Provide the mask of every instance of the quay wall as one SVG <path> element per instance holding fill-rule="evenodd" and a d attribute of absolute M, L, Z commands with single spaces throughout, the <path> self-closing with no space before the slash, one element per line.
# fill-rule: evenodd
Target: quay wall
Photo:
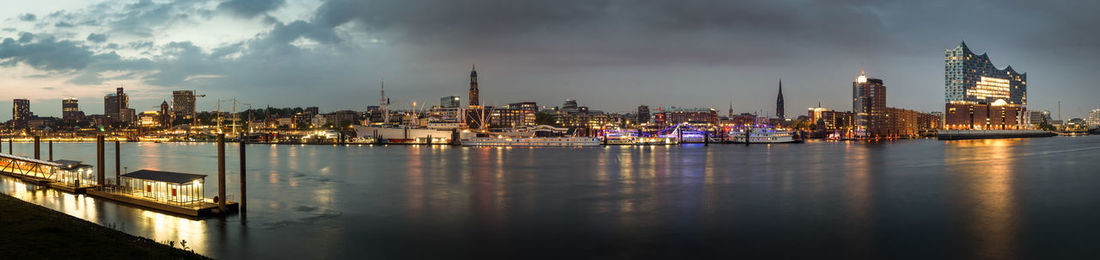
<path fill-rule="evenodd" d="M 1051 137 L 1057 135 L 1051 132 L 1039 130 L 946 130 L 937 132 L 937 139 L 942 140 L 955 140 L 978 139 L 1018 138 Z"/>

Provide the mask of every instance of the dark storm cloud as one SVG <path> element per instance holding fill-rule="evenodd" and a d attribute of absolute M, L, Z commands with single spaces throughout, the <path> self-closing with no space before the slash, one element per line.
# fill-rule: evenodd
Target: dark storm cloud
<path fill-rule="evenodd" d="M 107 41 L 107 36 L 108 35 L 104 34 L 90 33 L 86 38 L 87 41 L 95 43 L 102 43 Z"/>
<path fill-rule="evenodd" d="M 82 46 L 78 42 L 66 40 L 57 40 L 52 37 L 35 37 L 28 33 L 21 35 L 20 39 L 5 38 L 0 41 L 0 66 L 13 66 L 20 62 L 37 69 L 50 71 L 65 70 L 76 70 L 85 68 L 92 61 L 93 53 Z"/>
<path fill-rule="evenodd" d="M 19 15 L 19 20 L 24 21 L 31 22 L 36 20 L 37 16 L 33 14 L 27 13 L 25 14 Z"/>
<path fill-rule="evenodd" d="M 126 33 L 138 36 L 147 37 L 153 36 L 154 28 L 160 26 L 187 20 L 208 17 L 212 15 L 211 11 L 201 8 L 201 5 L 208 2 L 204 0 L 160 2 L 154 2 L 150 0 L 141 0 L 131 4 L 125 5 L 122 12 L 111 14 L 118 17 L 102 17 L 109 21 L 109 26 L 116 32 Z M 101 9 L 106 9 L 106 7 L 101 7 Z"/>
<path fill-rule="evenodd" d="M 820 45 L 842 49 L 871 48 L 876 46 L 859 39 L 873 37 L 886 41 L 878 16 L 872 9 L 846 4 L 831 4 L 797 1 L 716 1 L 696 0 L 674 1 L 436 1 L 356 1 L 334 0 L 321 5 L 311 23 L 323 27 L 330 28 L 350 23 L 365 31 L 385 38 L 390 41 L 430 49 L 437 55 L 460 53 L 472 55 L 491 54 L 524 54 L 525 58 L 547 62 L 614 64 L 653 62 L 723 63 L 733 60 L 772 58 L 813 42 Z"/>
<path fill-rule="evenodd" d="M 217 10 L 227 11 L 237 15 L 250 18 L 258 16 L 277 9 L 286 4 L 284 0 L 228 0 L 221 3 L 217 6 Z"/>
<path fill-rule="evenodd" d="M 107 27 L 94 33 L 109 32 L 112 39 L 128 39 L 119 47 L 140 53 L 148 59 L 130 59 L 76 42 L 43 39 L 34 33 L 5 40 L 3 65 L 22 62 L 41 68 L 81 70 L 74 82 L 88 85 L 103 81 L 102 72 L 116 70 L 144 73 L 126 74 L 156 86 L 201 88 L 248 93 L 282 93 L 271 89 L 291 90 L 322 85 L 326 93 L 347 90 L 360 91 L 383 74 L 435 91 L 416 95 L 459 94 L 442 88 L 463 80 L 443 77 L 474 62 L 497 65 L 496 70 L 512 70 L 512 75 L 485 73 L 489 90 L 493 79 L 515 83 L 515 94 L 487 91 L 487 99 L 515 100 L 532 98 L 530 91 L 553 88 L 554 95 L 581 95 L 607 99 L 601 108 L 614 111 L 636 105 L 638 99 L 659 96 L 663 103 L 725 104 L 728 98 L 690 97 L 667 91 L 662 83 L 671 82 L 698 92 L 774 97 L 774 83 L 779 76 L 790 82 L 788 104 L 813 105 L 825 95 L 842 105 L 847 98 L 842 90 L 865 61 L 872 73 L 887 74 L 894 104 L 927 104 L 923 110 L 942 109 L 942 50 L 965 40 L 979 52 L 988 50 L 999 67 L 1012 64 L 1014 68 L 1062 81 L 1045 83 L 1051 85 L 1081 85 L 1088 82 L 1059 76 L 1057 66 L 1095 71 L 1100 35 L 1091 32 L 1100 19 L 1091 12 L 1100 9 L 1100 1 L 981 1 L 973 0 L 883 1 L 844 0 L 832 1 L 781 0 L 765 1 L 681 0 L 677 1 L 575 0 L 543 1 L 485 0 L 327 0 L 301 20 L 279 20 L 269 12 L 294 6 L 281 1 L 229 0 L 215 4 L 208 0 L 159 2 L 140 0 L 123 5 L 110 1 L 81 12 L 55 12 L 37 19 L 41 24 L 93 22 Z M 157 30 L 176 23 L 209 18 L 215 13 L 257 18 L 269 28 L 247 40 L 212 46 L 208 43 L 179 42 L 155 44 L 151 38 Z M 73 53 L 72 61 L 54 60 L 49 53 L 30 61 L 29 45 L 48 52 L 48 46 Z M 748 98 L 738 101 L 743 108 L 774 107 L 768 99 Z M 622 97 L 621 90 L 651 90 L 646 95 Z M 680 72 L 690 76 L 665 76 L 658 70 Z M 297 99 L 274 94 L 259 99 Z M 574 81 L 573 93 L 561 81 Z M 1028 96 L 1042 101 L 1041 91 Z M 344 101 L 356 105 L 361 97 Z M 101 42 L 89 34 L 87 42 Z M 516 72 L 536 71 L 522 77 Z"/>

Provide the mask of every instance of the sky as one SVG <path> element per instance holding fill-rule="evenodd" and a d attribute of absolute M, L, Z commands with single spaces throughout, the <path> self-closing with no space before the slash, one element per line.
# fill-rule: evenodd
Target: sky
<path fill-rule="evenodd" d="M 1100 68 L 1100 34 L 1095 33 L 1099 1 L 979 1 L 957 0 L 896 1 L 845 0 L 825 1 L 797 0 L 741 1 L 676 0 L 670 1 L 582 0 L 531 1 L 495 0 L 199 0 L 178 1 L 0 0 L 0 99 L 28 98 L 36 116 L 60 116 L 61 98 L 79 98 L 82 110 L 89 114 L 103 113 L 103 96 L 123 86 L 137 111 L 153 110 L 175 90 L 195 90 L 208 96 L 198 99 L 199 110 L 214 110 L 220 101 L 236 99 L 245 107 L 320 107 L 322 113 L 345 109 L 362 110 L 377 103 L 381 80 L 395 108 L 437 104 L 442 96 L 459 95 L 466 103 L 469 71 L 475 63 L 479 74 L 481 103 L 489 105 L 529 101 L 556 107 L 565 99 L 575 99 L 594 110 L 629 113 L 639 105 L 659 107 L 715 108 L 725 114 L 731 101 L 736 112 L 774 113 L 778 82 L 782 81 L 788 116 L 801 115 L 818 104 L 838 110 L 851 110 L 851 84 L 862 70 L 886 82 L 888 106 L 942 112 L 944 100 L 944 50 L 965 41 L 975 53 L 988 53 L 996 67 L 1010 66 L 1028 75 L 1028 109 L 1056 111 L 1061 100 L 1063 118 L 1086 117 L 1089 110 L 1100 107 L 1100 88 L 1095 77 Z M 0 101 L 0 111 L 11 111 L 11 101 Z M 220 102 L 223 110 L 230 111 L 233 102 Z M 9 120 L 12 114 L 4 112 L 0 120 Z"/>

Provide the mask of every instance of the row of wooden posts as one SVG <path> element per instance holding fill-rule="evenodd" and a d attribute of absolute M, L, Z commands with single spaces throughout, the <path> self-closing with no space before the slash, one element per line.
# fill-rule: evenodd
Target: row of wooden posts
<path fill-rule="evenodd" d="M 226 189 L 225 185 L 226 179 L 225 154 L 225 135 L 220 133 L 217 139 L 218 161 L 218 204 L 219 208 L 222 212 L 226 212 Z M 242 138 L 240 141 L 239 151 L 240 161 L 240 195 L 239 208 L 243 217 L 246 207 L 246 180 L 245 176 L 246 168 L 246 141 Z M 105 186 L 105 138 L 102 134 L 96 137 L 97 155 L 97 180 L 99 184 Z M 120 185 L 121 166 L 120 159 L 120 141 L 115 140 L 115 185 Z M 40 148 L 41 138 L 38 136 L 34 136 L 34 159 L 41 160 L 40 153 Z M 53 161 L 53 142 L 51 139 L 48 143 L 48 161 Z M 8 138 L 8 150 L 9 154 L 13 154 L 12 138 Z M 0 146 L 0 153 L 3 152 L 2 146 Z"/>

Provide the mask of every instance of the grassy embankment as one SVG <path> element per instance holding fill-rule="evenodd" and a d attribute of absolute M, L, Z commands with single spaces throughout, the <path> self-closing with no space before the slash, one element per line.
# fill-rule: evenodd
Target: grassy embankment
<path fill-rule="evenodd" d="M 0 193 L 0 259 L 209 259 L 203 256 L 155 242 L 149 239 L 131 235 L 17 199 Z"/>

